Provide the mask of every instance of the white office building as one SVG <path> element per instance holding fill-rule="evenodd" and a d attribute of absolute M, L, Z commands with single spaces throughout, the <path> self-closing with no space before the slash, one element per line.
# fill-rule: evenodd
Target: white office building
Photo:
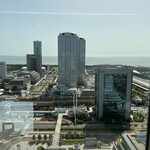
<path fill-rule="evenodd" d="M 58 80 L 59 84 L 64 84 L 68 87 L 76 87 L 79 85 L 77 84 L 82 84 L 85 72 L 85 42 L 84 38 L 80 37 L 76 34 L 71 32 L 63 32 L 65 33 L 60 33 L 58 37 Z"/>
<path fill-rule="evenodd" d="M 6 78 L 7 72 L 6 62 L 0 62 L 0 79 Z"/>

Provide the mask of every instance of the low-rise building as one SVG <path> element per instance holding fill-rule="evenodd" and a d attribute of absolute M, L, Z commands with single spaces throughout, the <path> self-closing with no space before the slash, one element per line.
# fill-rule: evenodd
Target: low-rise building
<path fill-rule="evenodd" d="M 34 71 L 22 71 L 18 72 L 18 77 L 25 77 L 23 76 L 29 75 L 31 79 L 31 84 L 35 84 L 36 82 L 40 80 L 40 74 L 38 72 Z"/>
<path fill-rule="evenodd" d="M 29 76 L 24 76 L 26 77 L 18 77 L 13 79 L 6 85 L 5 86 L 6 89 L 17 91 L 24 90 L 26 90 L 29 85 L 30 85 L 31 81 Z"/>
<path fill-rule="evenodd" d="M 86 120 L 88 116 L 88 112 L 84 109 L 80 108 L 76 108 L 75 110 L 76 116 L 77 119 L 82 120 Z M 74 110 L 73 108 L 71 109 L 70 109 L 69 113 L 68 111 L 68 116 L 72 118 L 74 118 Z"/>
<path fill-rule="evenodd" d="M 125 150 L 123 149 L 128 150 L 144 150 L 146 145 L 146 130 L 140 130 L 132 132 L 130 131 L 126 131 L 122 133 L 121 138 L 116 139 L 113 143 L 113 149 L 116 150 Z"/>
<path fill-rule="evenodd" d="M 82 88 L 81 91 L 81 96 L 94 96 L 95 94 L 95 89 L 89 88 L 91 89 L 87 88 Z"/>

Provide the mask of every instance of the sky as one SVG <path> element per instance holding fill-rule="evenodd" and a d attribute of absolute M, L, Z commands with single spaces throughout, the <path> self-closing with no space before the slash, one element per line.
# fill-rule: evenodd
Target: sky
<path fill-rule="evenodd" d="M 0 0 L 0 55 L 24 56 L 27 54 L 33 54 L 33 41 L 37 40 L 42 41 L 42 56 L 58 56 L 58 43 L 57 38 L 59 33 L 67 31 L 72 31 L 85 38 L 86 42 L 86 56 L 90 57 L 109 56 L 150 56 L 150 18 L 149 20 L 150 12 L 150 0 Z"/>

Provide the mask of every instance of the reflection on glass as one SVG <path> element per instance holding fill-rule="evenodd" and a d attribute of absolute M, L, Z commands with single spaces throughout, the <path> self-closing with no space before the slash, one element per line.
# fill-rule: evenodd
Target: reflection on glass
<path fill-rule="evenodd" d="M 127 76 L 125 75 L 105 75 L 104 78 L 104 96 L 103 94 L 104 100 L 104 117 L 106 116 L 110 118 L 116 119 L 121 118 L 119 119 L 124 119 L 125 113 L 125 106 L 126 96 Z"/>

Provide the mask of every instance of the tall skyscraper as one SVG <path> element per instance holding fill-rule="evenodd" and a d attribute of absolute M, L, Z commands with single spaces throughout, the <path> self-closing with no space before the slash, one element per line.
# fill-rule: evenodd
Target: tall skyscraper
<path fill-rule="evenodd" d="M 34 41 L 33 44 L 34 54 L 37 55 L 42 55 L 42 50 L 41 41 Z"/>
<path fill-rule="evenodd" d="M 106 117 L 106 118 L 110 117 L 113 118 L 117 118 L 118 120 L 123 118 L 128 119 L 130 118 L 130 103 L 131 99 L 132 81 L 132 71 L 131 69 L 119 68 L 98 68 L 96 69 L 95 80 L 95 105 L 96 117 L 99 119 L 101 119 L 101 117 Z"/>
<path fill-rule="evenodd" d="M 78 53 L 78 72 L 79 70 L 78 75 L 78 83 L 79 85 L 84 83 L 85 69 L 85 39 L 84 38 L 79 36 L 79 50 L 77 51 Z"/>
<path fill-rule="evenodd" d="M 42 67 L 42 45 L 41 41 L 37 41 L 39 40 L 33 42 L 34 51 L 34 55 L 38 55 L 37 58 L 37 60 L 38 58 L 37 63 L 39 66 L 38 68 L 40 68 Z M 41 73 L 41 68 L 40 70 Z"/>
<path fill-rule="evenodd" d="M 83 80 L 85 72 L 85 42 L 84 38 L 77 36 L 77 34 L 70 32 L 63 32 L 65 33 L 60 33 L 58 37 L 58 80 L 59 84 L 64 84 L 68 87 L 76 87 L 79 85 L 77 84 L 83 83 Z"/>
<path fill-rule="evenodd" d="M 27 59 L 26 57 L 27 61 L 27 70 L 33 70 L 39 73 L 43 72 L 42 71 L 41 67 L 42 69 L 42 50 L 41 41 L 34 41 L 33 44 L 34 54 L 27 54 Z"/>
<path fill-rule="evenodd" d="M 7 72 L 6 62 L 0 62 L 0 79 L 6 78 Z"/>

